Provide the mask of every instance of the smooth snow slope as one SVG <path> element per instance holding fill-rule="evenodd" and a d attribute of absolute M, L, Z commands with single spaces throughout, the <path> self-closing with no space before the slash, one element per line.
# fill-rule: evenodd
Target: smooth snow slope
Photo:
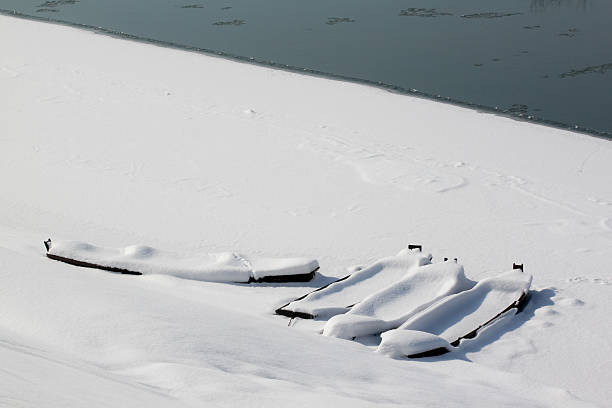
<path fill-rule="evenodd" d="M 606 141 L 361 86 L 246 65 L 200 55 L 114 39 L 74 29 L 0 16 L 0 369 L 0 402 L 10 406 L 66 406 L 68 396 L 75 398 L 73 406 L 170 406 L 169 398 L 179 405 L 322 405 L 355 406 L 403 404 L 413 406 L 579 406 L 583 400 L 606 406 L 612 397 L 611 295 L 612 223 L 612 146 Z M 422 243 L 437 259 L 459 256 L 470 279 L 481 279 L 518 261 L 534 276 L 532 299 L 523 312 L 502 327 L 461 347 L 462 354 L 419 361 L 397 361 L 378 355 L 364 345 L 314 334 L 273 315 L 275 308 L 346 273 L 346 266 L 368 264 L 410 241 Z M 321 274 L 314 283 L 245 286 L 190 281 L 164 276 L 123 276 L 65 265 L 45 259 L 41 241 L 49 237 L 81 239 L 114 248 L 141 241 L 170 251 L 203 252 L 239 251 L 263 257 L 305 256 L 320 259 Z"/>

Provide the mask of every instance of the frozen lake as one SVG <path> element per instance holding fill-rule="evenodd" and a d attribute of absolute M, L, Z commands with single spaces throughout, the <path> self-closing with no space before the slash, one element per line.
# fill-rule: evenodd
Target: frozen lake
<path fill-rule="evenodd" d="M 404 92 L 418 91 L 430 96 L 499 110 L 508 114 L 535 118 L 608 136 L 612 134 L 612 2 L 604 0 L 467 0 L 460 2 L 448 0 L 380 0 L 375 2 L 363 0 L 309 1 L 286 0 L 56 0 L 0 0 L 0 8 L 38 17 L 102 28 L 113 32 L 252 59 L 261 63 L 290 66 L 348 78 L 383 84 Z"/>

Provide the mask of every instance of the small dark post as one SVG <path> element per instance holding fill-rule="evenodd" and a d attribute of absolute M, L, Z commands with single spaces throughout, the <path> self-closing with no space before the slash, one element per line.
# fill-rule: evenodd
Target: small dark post
<path fill-rule="evenodd" d="M 523 264 L 519 264 L 513 263 L 513 270 L 519 269 L 523 272 L 524 271 L 523 266 Z"/>
<path fill-rule="evenodd" d="M 414 244 L 409 244 L 408 247 L 409 250 L 418 249 L 420 253 L 421 251 L 422 253 L 422 245 Z"/>
<path fill-rule="evenodd" d="M 446 257 L 444 257 L 444 262 L 448 261 L 448 258 Z"/>
<path fill-rule="evenodd" d="M 49 249 L 50 251 L 51 245 L 51 239 L 49 238 L 48 240 L 44 241 L 44 244 L 48 253 Z"/>
<path fill-rule="evenodd" d="M 458 258 L 454 258 L 454 262 L 457 263 L 458 263 Z"/>

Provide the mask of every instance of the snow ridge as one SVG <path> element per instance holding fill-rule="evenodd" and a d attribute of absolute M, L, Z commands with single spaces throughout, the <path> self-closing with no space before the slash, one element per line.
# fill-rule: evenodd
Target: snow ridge
<path fill-rule="evenodd" d="M 412 316 L 428 307 L 437 301 L 449 295 L 472 288 L 475 283 L 465 277 L 463 266 L 456 263 L 447 261 L 412 268 L 403 278 L 387 287 L 373 293 L 357 304 L 345 314 L 332 317 L 327 323 L 323 331 L 324 335 L 348 339 L 368 335 L 375 334 L 398 327 Z"/>
<path fill-rule="evenodd" d="M 48 258 L 76 265 L 135 275 L 150 274 L 170 275 L 186 279 L 216 282 L 240 282 L 244 283 L 268 281 L 276 282 L 289 281 L 306 281 L 311 279 L 319 266 L 317 260 L 305 258 L 249 258 L 241 254 L 229 252 L 186 255 L 159 250 L 148 246 L 134 245 L 123 248 L 106 248 L 79 241 L 52 241 L 45 241 Z"/>
<path fill-rule="evenodd" d="M 366 268 L 360 270 L 325 287 L 310 293 L 278 309 L 276 313 L 290 316 L 295 315 L 308 318 L 328 318 L 334 315 L 345 313 L 352 307 L 366 298 L 374 292 L 394 283 L 410 272 L 412 268 L 431 263 L 431 254 L 425 254 L 419 251 L 406 248 L 394 256 L 381 259 Z"/>

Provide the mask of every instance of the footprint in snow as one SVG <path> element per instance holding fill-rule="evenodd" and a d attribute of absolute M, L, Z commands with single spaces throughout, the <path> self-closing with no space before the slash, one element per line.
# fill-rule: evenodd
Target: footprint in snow
<path fill-rule="evenodd" d="M 555 317 L 561 314 L 551 306 L 547 306 L 549 307 L 544 307 L 537 309 L 534 313 L 535 317 L 541 318 L 539 317 L 545 318 Z"/>
<path fill-rule="evenodd" d="M 584 282 L 603 285 L 608 285 L 612 283 L 612 278 L 588 278 L 583 276 L 579 276 L 577 277 L 573 277 L 568 279 L 568 282 L 573 283 L 586 283 Z"/>
<path fill-rule="evenodd" d="M 563 298 L 557 302 L 560 306 L 569 307 L 580 307 L 582 306 L 586 303 L 580 299 L 574 298 Z"/>
<path fill-rule="evenodd" d="M 612 231 L 612 219 L 606 217 L 601 220 L 600 223 L 601 228 L 605 230 L 606 231 Z"/>

